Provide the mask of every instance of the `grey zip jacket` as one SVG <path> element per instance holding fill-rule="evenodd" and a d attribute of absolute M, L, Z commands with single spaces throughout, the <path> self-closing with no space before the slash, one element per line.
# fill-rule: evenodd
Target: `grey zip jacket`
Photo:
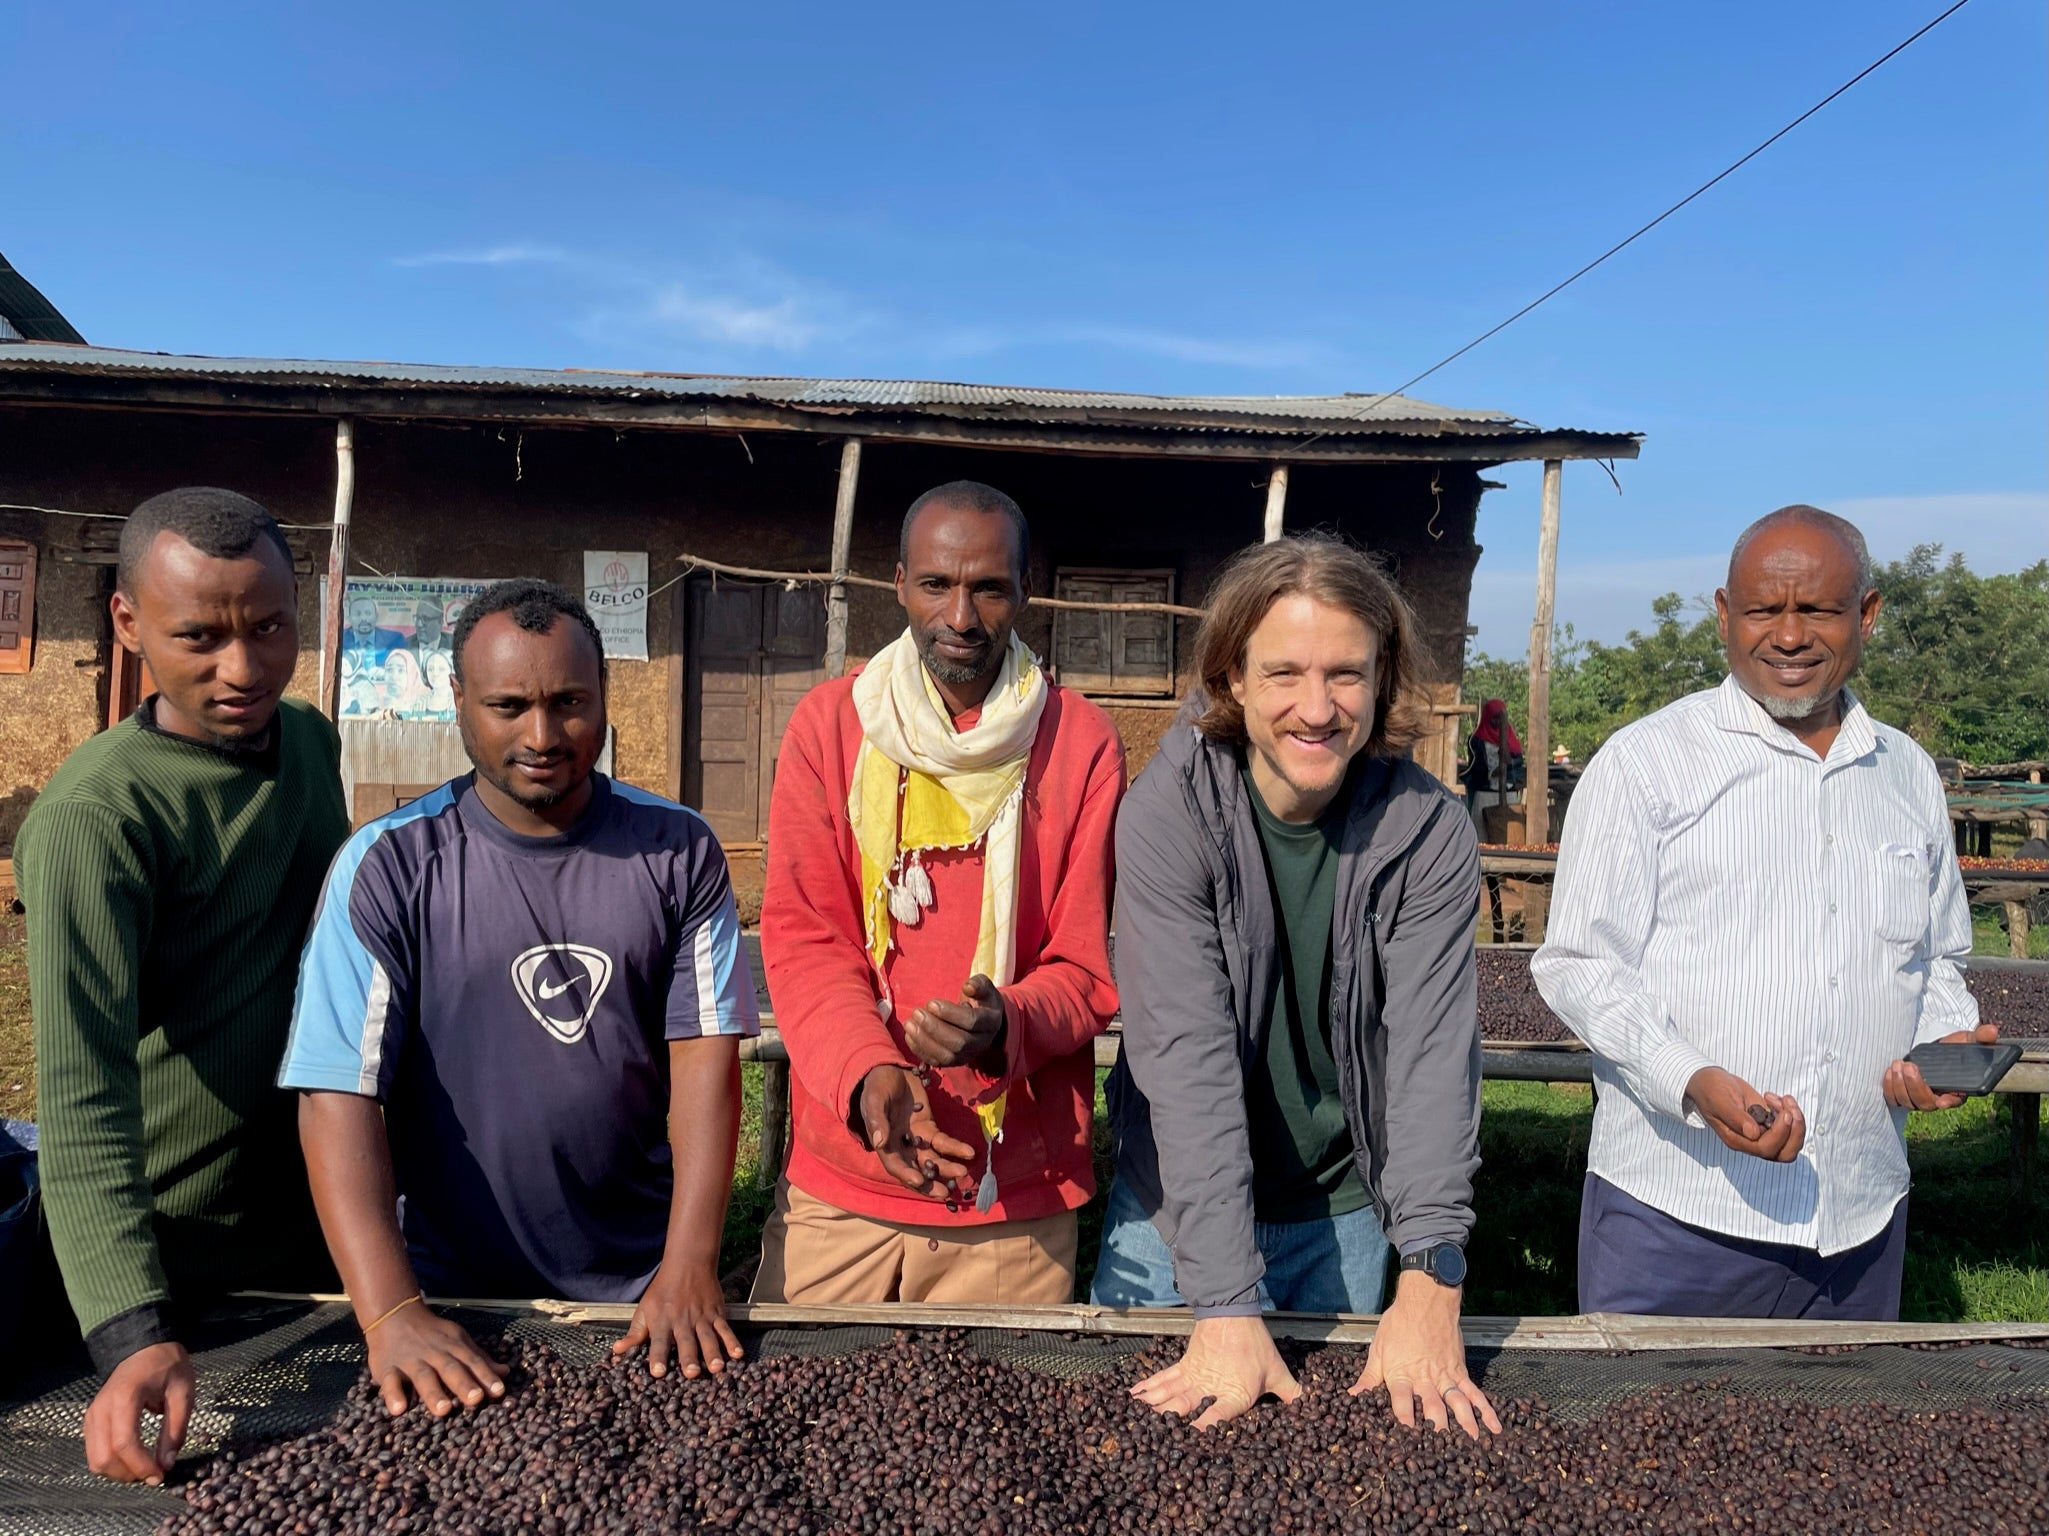
<path fill-rule="evenodd" d="M 1122 1002 L 1123 1044 L 1107 1088 L 1118 1175 L 1138 1196 L 1174 1255 L 1176 1286 L 1196 1316 L 1256 1314 L 1264 1262 L 1254 1240 L 1253 1174 L 1245 1099 L 1245 1077 L 1260 1048 L 1278 978 L 1276 923 L 1256 821 L 1233 747 L 1204 738 L 1184 712 L 1127 794 L 1117 822 L 1116 977 Z M 1433 776 L 1407 760 L 1374 759 L 1358 774 L 1340 842 L 1331 967 L 1331 1045 L 1359 1169 L 1390 1243 L 1404 1256 L 1441 1242 L 1464 1246 L 1472 1226 L 1472 1179 L 1479 1165 L 1480 1057 L 1474 942 L 1479 886 L 1478 847 L 1470 819 Z"/>

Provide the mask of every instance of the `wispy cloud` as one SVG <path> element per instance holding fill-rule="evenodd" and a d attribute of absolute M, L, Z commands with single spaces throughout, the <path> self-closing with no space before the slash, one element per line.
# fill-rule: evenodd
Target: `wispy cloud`
<path fill-rule="evenodd" d="M 533 264 L 568 264 L 571 259 L 567 253 L 554 247 L 520 243 L 509 243 L 474 251 L 431 252 L 393 258 L 392 265 L 402 268 L 419 268 L 441 266 L 483 266 L 490 267 Z"/>
<path fill-rule="evenodd" d="M 807 295 L 791 293 L 761 301 L 729 293 L 703 292 L 684 282 L 669 282 L 660 286 L 636 305 L 593 312 L 582 327 L 586 333 L 617 339 L 658 337 L 711 342 L 786 353 L 803 352 L 830 332 L 843 332 L 852 322 L 847 316 Z"/>
<path fill-rule="evenodd" d="M 843 297 L 801 282 L 755 258 L 728 262 L 717 270 L 685 270 L 573 251 L 538 243 L 510 242 L 485 248 L 424 253 L 395 258 L 394 265 L 405 269 L 550 267 L 569 290 L 562 306 L 571 329 L 586 340 L 640 354 L 659 351 L 661 361 L 673 363 L 677 343 L 704 344 L 731 349 L 735 353 L 800 353 L 824 340 L 850 334 L 866 325 L 866 315 Z"/>
<path fill-rule="evenodd" d="M 1181 330 L 1102 323 L 997 323 L 889 313 L 823 283 L 798 278 L 767 261 L 747 255 L 692 267 L 602 256 L 532 241 L 510 241 L 484 247 L 415 253 L 394 258 L 391 265 L 406 269 L 548 269 L 568 289 L 562 309 L 573 332 L 595 343 L 645 354 L 686 343 L 730 349 L 735 356 L 765 353 L 795 355 L 887 332 L 891 354 L 922 359 L 924 365 L 999 356 L 1048 347 L 1094 347 L 1205 366 L 1276 373 L 1330 364 L 1335 354 L 1323 344 L 1285 338 L 1211 337 Z M 900 361 L 883 366 L 920 366 Z"/>
<path fill-rule="evenodd" d="M 1863 532 L 1875 558 L 1883 561 L 1904 557 L 1916 544 L 1941 544 L 1948 553 L 1964 552 L 1974 570 L 1984 573 L 2016 570 L 2049 557 L 2049 490 L 2029 492 L 1967 492 L 1888 497 L 1848 498 L 1818 503 L 1855 523 Z"/>

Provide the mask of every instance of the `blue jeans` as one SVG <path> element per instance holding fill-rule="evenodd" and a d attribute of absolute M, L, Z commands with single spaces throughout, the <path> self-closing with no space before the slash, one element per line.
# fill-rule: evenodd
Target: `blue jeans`
<path fill-rule="evenodd" d="M 1267 1267 L 1258 1292 L 1263 1309 L 1280 1311 L 1376 1313 L 1380 1310 L 1389 1247 L 1372 1206 L 1345 1215 L 1292 1223 L 1254 1222 L 1254 1239 Z M 1172 1253 L 1129 1186 L 1120 1179 L 1113 1183 L 1105 1214 L 1100 1253 L 1090 1294 L 1092 1304 L 1119 1307 L 1178 1307 L 1186 1304 L 1175 1286 Z"/>

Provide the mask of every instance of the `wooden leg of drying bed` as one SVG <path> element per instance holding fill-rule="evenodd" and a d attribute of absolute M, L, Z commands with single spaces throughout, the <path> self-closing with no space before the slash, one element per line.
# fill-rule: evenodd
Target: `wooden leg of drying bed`
<path fill-rule="evenodd" d="M 790 1069 L 787 1061 L 771 1061 L 763 1064 L 763 1097 L 758 1170 L 758 1179 L 763 1186 L 772 1187 L 780 1177 L 787 1147 L 790 1111 Z"/>
<path fill-rule="evenodd" d="M 2009 933 L 2010 953 L 2013 958 L 2024 959 L 2028 957 L 2030 922 L 2028 903 L 2024 900 L 2015 900 L 2004 903 Z"/>
<path fill-rule="evenodd" d="M 2015 1093 L 2004 1096 L 2011 1119 L 2011 1180 L 2016 1195 L 2024 1201 L 2032 1199 L 2034 1193 L 2040 1132 L 2042 1095 L 2036 1093 Z"/>

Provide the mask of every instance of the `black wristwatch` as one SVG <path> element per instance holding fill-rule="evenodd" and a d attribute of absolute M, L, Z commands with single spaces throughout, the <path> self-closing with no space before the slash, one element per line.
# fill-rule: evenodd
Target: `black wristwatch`
<path fill-rule="evenodd" d="M 1459 1287 L 1467 1276 L 1467 1263 L 1462 1249 L 1451 1243 L 1441 1243 L 1402 1257 L 1399 1264 L 1400 1271 L 1421 1270 L 1441 1285 L 1451 1288 Z"/>

